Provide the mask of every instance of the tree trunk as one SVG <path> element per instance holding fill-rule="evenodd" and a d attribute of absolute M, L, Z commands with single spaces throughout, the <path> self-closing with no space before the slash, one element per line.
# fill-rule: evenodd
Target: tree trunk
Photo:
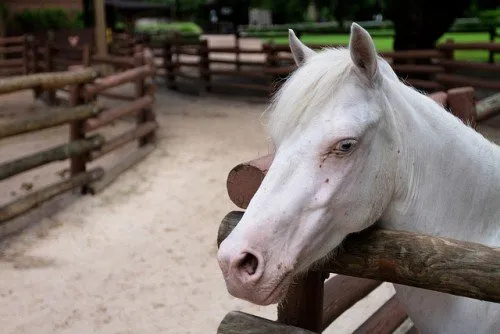
<path fill-rule="evenodd" d="M 407 1 L 393 0 L 386 0 L 385 14 L 387 18 L 393 21 L 395 30 L 394 50 L 425 49 L 434 48 L 436 42 L 451 26 L 457 17 L 461 15 L 470 4 L 470 0 L 444 0 L 440 1 L 430 0 L 411 0 Z"/>

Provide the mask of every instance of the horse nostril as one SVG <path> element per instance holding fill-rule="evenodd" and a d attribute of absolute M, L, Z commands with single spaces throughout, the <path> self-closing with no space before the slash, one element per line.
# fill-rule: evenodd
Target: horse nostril
<path fill-rule="evenodd" d="M 242 271 L 244 271 L 250 276 L 254 275 L 256 272 L 259 264 L 256 256 L 252 254 L 247 252 L 240 260 L 238 264 L 238 269 Z"/>

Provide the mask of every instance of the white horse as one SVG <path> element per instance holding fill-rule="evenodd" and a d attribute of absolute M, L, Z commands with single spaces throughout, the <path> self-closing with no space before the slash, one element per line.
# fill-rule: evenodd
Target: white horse
<path fill-rule="evenodd" d="M 352 24 L 349 49 L 327 49 L 318 53 L 304 46 L 290 30 L 290 47 L 298 68 L 281 89 L 272 106 L 269 128 L 276 150 L 275 158 L 266 176 L 237 227 L 220 246 L 218 258 L 229 292 L 234 296 L 262 305 L 275 303 L 282 299 L 294 277 L 335 248 L 350 233 L 360 231 L 379 221 L 381 228 L 415 232 L 496 246 L 500 246 L 500 148 L 466 125 L 429 98 L 400 82 L 388 63 L 378 57 L 371 36 L 357 24 Z M 423 333 L 500 333 L 500 305 L 402 285 L 395 285 L 396 292 L 416 326 Z"/>

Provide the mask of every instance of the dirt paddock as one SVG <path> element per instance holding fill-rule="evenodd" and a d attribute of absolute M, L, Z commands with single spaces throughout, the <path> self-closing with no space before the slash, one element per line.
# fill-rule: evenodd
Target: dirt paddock
<path fill-rule="evenodd" d="M 228 211 L 236 209 L 227 196 L 225 185 L 227 173 L 235 164 L 269 152 L 269 145 L 263 128 L 265 104 L 213 96 L 200 97 L 168 92 L 160 88 L 157 96 L 156 111 L 160 125 L 156 150 L 141 163 L 130 170 L 101 195 L 80 197 L 75 194 L 68 194 L 3 227 L 0 232 L 6 233 L 17 224 L 32 223 L 19 233 L 4 237 L 0 243 L 0 321 L 3 333 L 214 333 L 222 317 L 231 310 L 241 310 L 274 319 L 276 306 L 258 307 L 228 296 L 216 259 L 216 235 L 220 220 Z M 342 316 L 328 329 L 326 333 L 350 333 L 393 294 L 392 286 L 384 284 Z M 0 161 L 10 160 L 14 156 L 67 140 L 67 127 L 61 127 L 0 142 Z M 0 199 L 2 203 L 37 188 L 55 178 L 68 162 L 60 162 L 0 183 Z M 1 117 L 5 120 L 20 112 L 40 108 L 33 100 L 29 91 L 0 98 Z M 127 124 L 116 123 L 116 132 Z"/>

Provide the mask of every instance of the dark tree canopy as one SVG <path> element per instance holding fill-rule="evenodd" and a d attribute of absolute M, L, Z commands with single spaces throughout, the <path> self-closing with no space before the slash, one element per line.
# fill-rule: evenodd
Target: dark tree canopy
<path fill-rule="evenodd" d="M 384 0 L 384 13 L 386 18 L 391 20 L 394 24 L 395 33 L 394 46 L 394 50 L 413 49 L 426 49 L 433 48 L 436 42 L 445 32 L 449 30 L 456 18 L 462 15 L 471 4 L 471 0 L 408 0 L 404 1 L 398 0 Z"/>

